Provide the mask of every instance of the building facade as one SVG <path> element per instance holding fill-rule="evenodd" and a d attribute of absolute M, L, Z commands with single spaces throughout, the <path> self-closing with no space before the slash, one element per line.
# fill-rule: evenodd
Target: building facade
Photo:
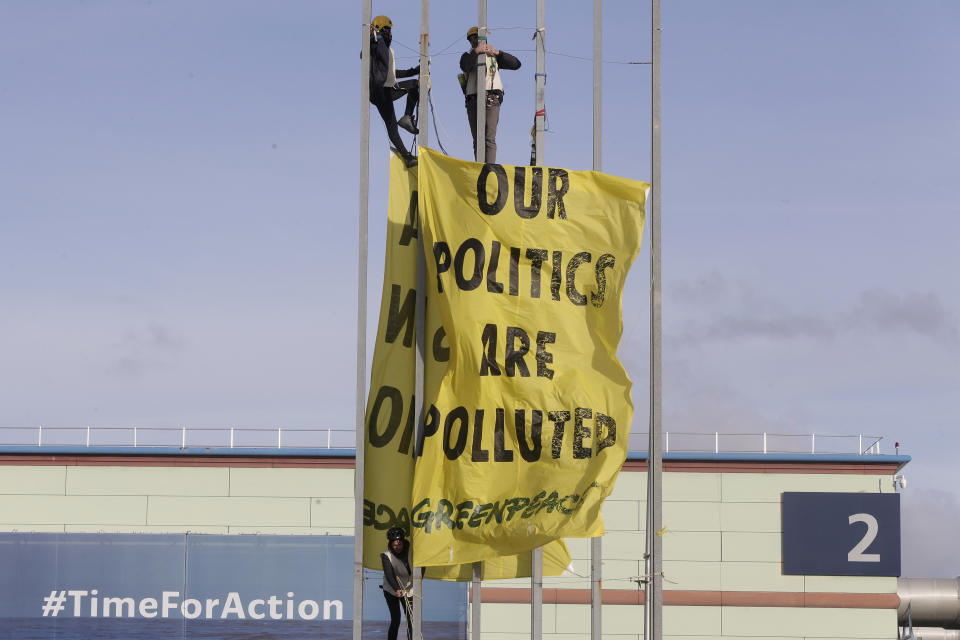
<path fill-rule="evenodd" d="M 685 640 L 751 638 L 885 639 L 897 635 L 897 576 L 785 575 L 783 568 L 782 496 L 785 492 L 893 494 L 894 476 L 910 458 L 897 455 L 758 454 L 667 453 L 664 461 L 663 508 L 664 637 Z M 324 535 L 353 536 L 354 515 L 353 450 L 44 447 L 7 448 L 0 458 L 0 532 Z M 641 639 L 643 619 L 642 594 L 646 468 L 644 454 L 631 454 L 604 509 L 602 589 L 604 638 Z M 586 640 L 590 630 L 590 549 L 588 540 L 567 540 L 574 560 L 571 575 L 544 578 L 543 635 L 556 640 Z M 516 640 L 529 637 L 530 592 L 528 579 L 483 582 L 482 633 L 491 640 Z"/>

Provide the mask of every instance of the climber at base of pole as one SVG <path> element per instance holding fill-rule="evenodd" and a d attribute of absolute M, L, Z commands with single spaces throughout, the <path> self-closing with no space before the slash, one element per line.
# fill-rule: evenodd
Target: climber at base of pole
<path fill-rule="evenodd" d="M 405 78 L 419 75 L 420 65 L 407 69 L 396 69 L 394 52 L 391 46 L 392 38 L 392 21 L 386 16 L 381 15 L 373 19 L 370 29 L 370 101 L 377 109 L 386 127 L 388 137 L 394 149 L 404 160 L 408 167 L 416 166 L 417 160 L 406 148 L 399 134 L 398 126 L 415 135 L 419 132 L 414 121 L 414 114 L 419 98 L 419 79 L 414 79 L 398 82 L 398 78 Z M 398 122 L 395 114 L 393 102 L 405 94 L 406 100 L 404 114 Z"/>
<path fill-rule="evenodd" d="M 387 636 L 388 640 L 397 640 L 401 617 L 401 610 L 406 617 L 407 627 L 407 637 L 412 640 L 413 636 L 411 619 L 413 590 L 412 580 L 413 572 L 410 565 L 409 554 L 409 543 L 403 530 L 398 527 L 392 527 L 387 532 L 388 545 L 386 550 L 380 554 L 384 575 L 384 581 L 381 587 L 389 610 L 391 619 Z"/>

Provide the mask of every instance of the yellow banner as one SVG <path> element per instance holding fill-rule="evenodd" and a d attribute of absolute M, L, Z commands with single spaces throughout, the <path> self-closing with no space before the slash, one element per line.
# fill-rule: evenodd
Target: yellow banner
<path fill-rule="evenodd" d="M 419 157 L 419 205 L 422 239 L 427 249 L 427 295 L 446 330 L 450 359 L 424 416 L 425 443 L 414 473 L 411 523 L 417 564 L 430 566 L 468 563 L 525 552 L 561 537 L 589 537 L 603 534 L 601 508 L 625 459 L 632 416 L 631 383 L 615 355 L 622 331 L 621 296 L 627 273 L 640 248 L 648 184 L 594 172 L 465 162 L 422 148 Z"/>
<path fill-rule="evenodd" d="M 391 156 L 384 279 L 378 331 L 371 372 L 371 381 L 366 414 L 363 533 L 363 564 L 370 569 L 381 569 L 379 554 L 386 548 L 385 532 L 395 525 L 411 532 L 410 504 L 414 470 L 415 395 L 415 315 L 417 254 L 419 250 L 417 220 L 417 169 L 407 169 L 400 158 Z M 439 323 L 440 316 L 429 300 L 426 327 L 425 375 L 426 397 L 434 395 L 449 358 L 449 350 L 444 330 Z M 484 564 L 483 575 L 486 579 L 530 576 L 529 554 L 507 556 Z M 570 565 L 570 555 L 564 543 L 559 540 L 544 548 L 544 575 L 559 575 Z M 450 580 L 471 580 L 471 566 L 430 567 L 426 577 Z M 414 562 L 419 565 L 419 553 L 414 546 Z"/>
<path fill-rule="evenodd" d="M 371 382 L 366 409 L 364 455 L 363 565 L 371 569 L 381 569 L 380 553 L 386 549 L 385 532 L 394 525 L 410 531 L 410 499 L 414 466 L 413 456 L 416 413 L 414 398 L 416 354 L 415 343 L 416 258 L 419 247 L 417 236 L 417 171 L 406 169 L 399 157 L 391 156 L 384 278 L 378 330 L 371 370 Z"/>

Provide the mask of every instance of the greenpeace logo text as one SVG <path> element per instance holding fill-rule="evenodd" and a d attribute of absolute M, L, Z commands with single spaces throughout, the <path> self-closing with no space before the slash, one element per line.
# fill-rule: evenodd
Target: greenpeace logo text
<path fill-rule="evenodd" d="M 274 595 L 264 598 L 253 598 L 245 601 L 238 592 L 228 592 L 224 598 L 182 599 L 179 591 L 163 591 L 159 598 L 147 597 L 138 599 L 119 596 L 101 596 L 97 589 L 83 590 L 53 590 L 42 598 L 41 612 L 43 617 L 56 617 L 62 612 L 73 617 L 132 618 L 154 618 L 283 620 L 343 619 L 343 602 L 339 600 L 323 600 L 322 604 L 312 599 L 296 599 L 294 592 L 287 592 L 285 599 Z"/>

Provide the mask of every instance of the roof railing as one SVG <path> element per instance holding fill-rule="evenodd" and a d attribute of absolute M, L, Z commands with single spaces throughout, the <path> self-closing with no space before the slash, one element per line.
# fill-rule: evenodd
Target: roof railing
<path fill-rule="evenodd" d="M 741 453 L 788 453 L 877 455 L 881 453 L 880 446 L 883 436 L 860 434 L 812 434 L 755 433 L 692 432 L 665 432 L 663 438 L 664 452 Z M 632 432 L 630 451 L 646 451 L 647 432 Z M 635 440 L 644 446 L 632 447 Z"/>
<path fill-rule="evenodd" d="M 340 449 L 355 447 L 355 429 L 238 428 L 138 427 L 0 427 L 0 447 L 46 447 L 61 446 L 109 448 L 113 447 L 170 448 Z M 694 432 L 664 432 L 664 452 L 743 453 L 773 454 L 780 453 L 879 455 L 882 436 L 866 435 Z M 630 451 L 646 451 L 647 433 L 631 432 L 628 445 Z"/>

